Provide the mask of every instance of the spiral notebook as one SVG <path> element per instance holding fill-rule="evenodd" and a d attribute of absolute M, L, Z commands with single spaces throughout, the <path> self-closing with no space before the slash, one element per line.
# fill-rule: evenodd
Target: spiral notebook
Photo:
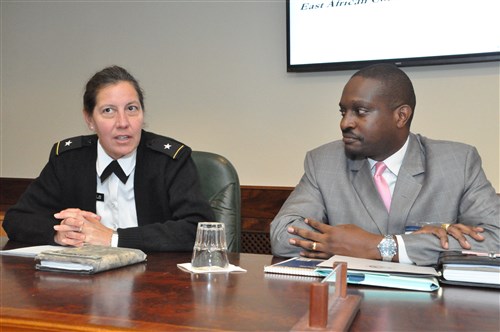
<path fill-rule="evenodd" d="M 336 255 L 327 260 L 315 259 L 303 257 L 296 257 L 271 265 L 264 267 L 264 272 L 270 273 L 317 277 L 325 277 L 324 282 L 335 282 L 335 274 L 332 273 L 334 262 L 346 262 L 348 267 L 347 276 L 347 283 L 354 284 L 365 285 L 421 291 L 433 292 L 440 288 L 437 277 L 439 274 L 434 268 L 428 267 L 366 259 Z"/>
<path fill-rule="evenodd" d="M 333 270 L 330 268 L 324 268 L 318 267 L 318 263 L 319 264 L 325 261 L 321 259 L 315 259 L 303 257 L 295 257 L 290 259 L 277 263 L 270 265 L 264 267 L 264 273 L 270 273 L 292 275 L 301 276 L 320 277 L 324 277 L 329 274 Z"/>

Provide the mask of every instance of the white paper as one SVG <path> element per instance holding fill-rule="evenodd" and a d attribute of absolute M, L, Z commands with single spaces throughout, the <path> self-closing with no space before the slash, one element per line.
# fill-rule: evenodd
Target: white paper
<path fill-rule="evenodd" d="M 27 257 L 34 257 L 38 254 L 43 251 L 50 250 L 60 250 L 66 248 L 61 246 L 47 245 L 41 245 L 39 246 L 33 246 L 15 249 L 7 250 L 0 250 L 0 255 L 16 256 Z"/>
<path fill-rule="evenodd" d="M 78 271 L 92 271 L 93 267 L 91 265 L 76 263 L 67 262 L 59 263 L 61 262 L 47 261 L 41 261 L 39 265 L 50 268 L 63 270 Z"/>
<path fill-rule="evenodd" d="M 468 282 L 475 283 L 484 283 L 500 285 L 500 266 L 486 265 L 445 264 L 444 264 L 443 267 L 443 275 L 444 279 L 454 281 Z"/>
<path fill-rule="evenodd" d="M 333 267 L 333 262 L 346 262 L 348 270 L 356 270 L 376 272 L 395 273 L 399 273 L 415 275 L 420 275 L 439 276 L 439 273 L 432 267 L 420 266 L 408 264 L 389 262 L 344 256 L 338 255 L 334 255 L 329 259 L 319 264 L 318 267 Z"/>

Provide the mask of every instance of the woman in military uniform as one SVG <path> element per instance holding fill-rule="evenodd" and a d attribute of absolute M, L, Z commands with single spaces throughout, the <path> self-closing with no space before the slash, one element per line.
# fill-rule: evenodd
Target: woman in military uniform
<path fill-rule="evenodd" d="M 191 149 L 178 141 L 142 130 L 144 122 L 144 97 L 137 80 L 121 67 L 113 66 L 97 72 L 87 83 L 83 101 L 83 112 L 86 123 L 94 135 L 73 137 L 59 142 L 53 146 L 48 162 L 37 179 L 30 185 L 17 204 L 6 212 L 3 226 L 10 239 L 37 244 L 55 244 L 73 246 L 91 244 L 126 247 L 152 251 L 163 251 L 192 250 L 198 222 L 214 220 L 213 211 L 201 194 L 196 166 L 190 156 Z"/>

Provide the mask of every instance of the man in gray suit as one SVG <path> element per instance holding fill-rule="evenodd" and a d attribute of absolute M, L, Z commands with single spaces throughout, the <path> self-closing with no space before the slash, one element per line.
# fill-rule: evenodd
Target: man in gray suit
<path fill-rule="evenodd" d="M 436 264 L 440 251 L 469 249 L 500 252 L 500 200 L 490 182 L 486 179 L 477 150 L 471 146 L 453 142 L 432 140 L 409 132 L 416 104 L 412 83 L 406 74 L 394 65 L 380 64 L 365 68 L 354 74 L 344 88 L 340 102 L 342 140 L 329 143 L 308 152 L 305 159 L 305 173 L 297 186 L 271 224 L 271 241 L 273 254 L 279 256 L 304 256 L 314 258 L 327 258 L 335 254 L 424 265 Z M 405 234 L 405 229 L 423 223 L 427 224 L 419 230 Z M 377 162 L 383 162 L 380 175 L 374 176 Z M 378 190 L 379 182 L 383 189 Z"/>

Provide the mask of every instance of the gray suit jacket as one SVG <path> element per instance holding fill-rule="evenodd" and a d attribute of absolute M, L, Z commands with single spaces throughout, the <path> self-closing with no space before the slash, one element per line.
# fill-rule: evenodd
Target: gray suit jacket
<path fill-rule="evenodd" d="M 287 227 L 291 225 L 308 228 L 302 219 L 311 218 L 332 225 L 355 224 L 370 232 L 378 234 L 402 234 L 409 257 L 417 264 L 424 265 L 435 264 L 442 249 L 438 238 L 429 234 L 412 234 L 404 235 L 406 225 L 413 225 L 418 222 L 452 223 L 456 222 L 484 227 L 486 239 L 481 243 L 468 238 L 474 250 L 494 250 L 498 252 L 500 247 L 500 200 L 490 182 L 486 179 L 478 152 L 474 147 L 459 143 L 431 140 L 419 135 L 410 134 L 409 145 L 400 170 L 393 194 L 390 214 L 386 210 L 374 184 L 367 159 L 351 160 L 345 156 L 343 141 L 331 142 L 308 152 L 305 159 L 305 173 L 297 186 L 271 224 L 271 242 L 273 254 L 279 256 L 297 256 L 301 249 L 289 244 L 288 240 L 293 237 L 287 231 Z M 460 243 L 450 236 L 449 245 L 450 250 L 461 250 Z"/>

